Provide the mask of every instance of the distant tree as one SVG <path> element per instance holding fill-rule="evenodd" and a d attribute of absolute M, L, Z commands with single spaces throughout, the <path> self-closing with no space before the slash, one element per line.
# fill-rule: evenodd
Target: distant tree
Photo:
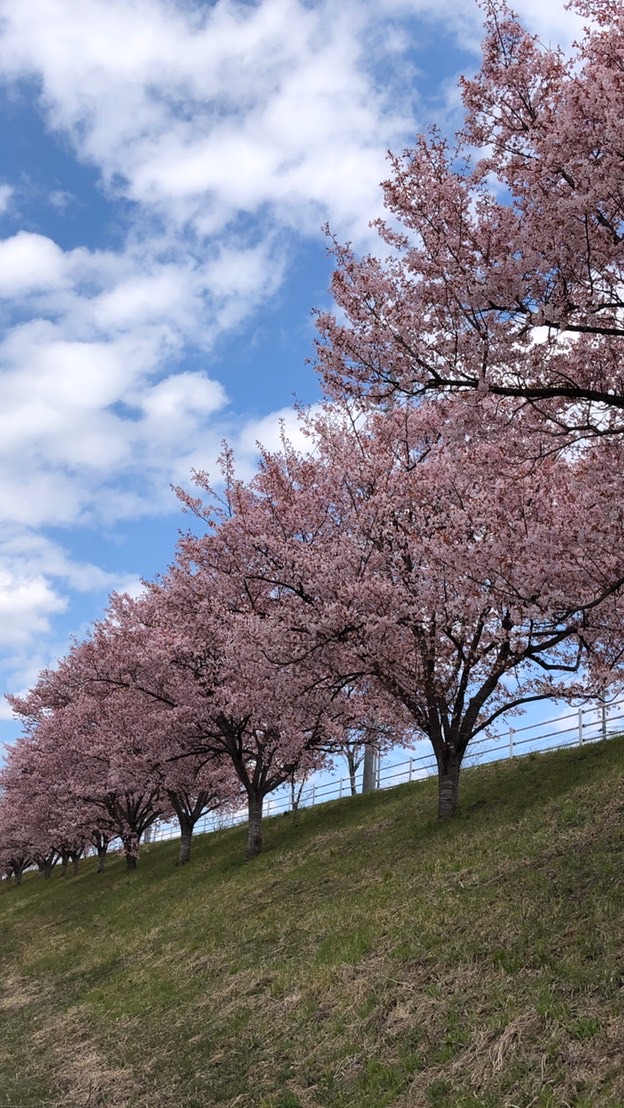
<path fill-rule="evenodd" d="M 23 821 L 23 813 L 17 806 L 12 804 L 6 792 L 0 787 L 0 872 L 9 880 L 13 877 L 16 885 L 20 884 L 24 870 L 33 862 L 28 838 L 28 833 Z"/>
<path fill-rule="evenodd" d="M 394 728 L 375 725 L 373 721 L 362 719 L 359 725 L 342 745 L 342 752 L 347 765 L 351 795 L 357 795 L 357 771 L 362 770 L 361 790 L 364 794 L 377 789 L 380 749 L 395 745 L 399 737 Z"/>
<path fill-rule="evenodd" d="M 357 795 L 357 774 L 364 760 L 366 747 L 360 736 L 358 735 L 344 744 L 344 756 L 347 766 L 351 795 Z"/>
<path fill-rule="evenodd" d="M 64 876 L 71 861 L 74 874 L 89 838 L 88 818 L 83 808 L 77 805 L 64 777 L 50 772 L 52 766 L 42 758 L 35 742 L 30 738 L 22 737 L 9 748 L 0 777 L 1 805 L 5 805 L 12 818 L 14 827 L 20 827 L 25 854 L 38 866 L 43 878 L 49 878 L 55 865 L 60 860 Z"/>
<path fill-rule="evenodd" d="M 102 862 L 104 848 L 111 834 L 121 839 L 128 869 L 136 869 L 139 845 L 144 832 L 161 816 L 169 811 L 157 766 L 141 746 L 141 735 L 150 725 L 149 713 L 115 695 L 102 695 L 102 683 L 87 685 L 87 664 L 85 644 L 76 644 L 68 656 L 53 670 L 44 671 L 27 697 L 9 697 L 15 711 L 25 723 L 32 752 L 31 777 L 63 782 L 66 795 L 66 819 L 76 811 L 83 818 Z"/>

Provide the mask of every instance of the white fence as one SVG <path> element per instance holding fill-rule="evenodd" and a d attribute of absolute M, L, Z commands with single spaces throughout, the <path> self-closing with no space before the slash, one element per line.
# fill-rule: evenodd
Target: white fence
<path fill-rule="evenodd" d="M 464 761 L 466 767 L 547 750 L 568 747 L 601 740 L 624 731 L 624 699 L 610 704 L 585 706 L 551 719 L 515 728 L 511 727 L 502 732 L 484 737 L 471 743 Z M 423 754 L 414 754 L 399 762 L 380 763 L 377 774 L 377 788 L 388 788 L 437 774 L 434 754 L 430 750 Z M 313 778 L 297 786 L 298 807 L 309 807 L 351 794 L 351 782 L 348 776 L 319 781 Z M 246 812 L 242 810 L 230 816 L 207 815 L 196 824 L 196 834 L 246 822 Z M 283 788 L 265 799 L 264 816 L 273 816 L 292 809 L 292 795 L 290 789 Z M 149 837 L 150 842 L 179 838 L 179 828 L 173 824 L 156 824 Z M 415 744 L 415 751 L 428 744 L 424 739 Z M 361 773 L 356 784 L 361 788 Z"/>

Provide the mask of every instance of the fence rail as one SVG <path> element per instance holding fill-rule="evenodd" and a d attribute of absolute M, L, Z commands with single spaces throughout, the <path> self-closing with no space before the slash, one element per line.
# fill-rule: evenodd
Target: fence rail
<path fill-rule="evenodd" d="M 498 733 L 488 735 L 471 743 L 463 764 L 473 766 L 549 750 L 581 745 L 605 739 L 624 730 L 624 699 L 608 704 L 584 706 L 548 720 L 519 727 L 510 727 Z M 386 788 L 428 777 L 438 772 L 433 752 L 422 754 L 414 754 L 399 762 L 380 762 L 377 773 L 377 788 Z M 310 807 L 352 794 L 351 778 L 344 776 L 323 781 L 311 779 L 303 783 L 297 802 L 297 807 Z M 246 812 L 242 810 L 228 816 L 206 815 L 196 825 L 196 833 L 204 833 L 246 822 Z M 289 811 L 293 808 L 291 789 L 283 789 L 266 798 L 263 812 L 264 816 L 273 816 Z M 153 826 L 149 842 L 179 838 L 179 827 L 168 823 Z M 361 788 L 361 773 L 357 781 L 357 788 Z M 423 746 L 422 740 L 415 745 Z"/>

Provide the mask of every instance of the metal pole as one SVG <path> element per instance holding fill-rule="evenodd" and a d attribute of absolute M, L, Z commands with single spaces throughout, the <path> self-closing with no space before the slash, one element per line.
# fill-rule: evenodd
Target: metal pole
<path fill-rule="evenodd" d="M 578 712 L 578 725 L 579 745 L 583 745 L 583 711 L 582 707 L 579 707 Z"/>
<path fill-rule="evenodd" d="M 513 758 L 514 741 L 513 743 L 514 730 L 513 727 L 509 727 L 509 758 Z"/>

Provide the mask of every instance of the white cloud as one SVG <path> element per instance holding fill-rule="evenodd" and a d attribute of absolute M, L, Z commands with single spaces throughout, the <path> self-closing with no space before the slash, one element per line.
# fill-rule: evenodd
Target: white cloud
<path fill-rule="evenodd" d="M 66 587 L 78 592 L 104 591 L 134 587 L 136 578 L 109 572 L 94 564 L 73 559 L 69 551 L 57 543 L 33 531 L 14 531 L 5 535 L 0 545 L 0 557 L 4 571 L 8 577 L 24 576 L 39 577 L 60 582 Z"/>
<path fill-rule="evenodd" d="M 208 349 L 222 330 L 233 328 L 279 286 L 285 261 L 272 240 L 244 246 L 238 240 L 219 242 L 206 259 L 196 260 L 191 250 L 171 260 L 161 260 L 173 251 L 168 239 L 150 242 L 147 257 L 133 243 L 118 253 L 81 249 L 65 252 L 45 236 L 25 234 L 0 242 L 0 283 L 20 311 L 30 306 L 39 316 L 7 327 L 0 345 L 0 520 L 38 526 L 170 510 L 169 483 L 188 471 L 197 453 L 223 432 L 209 429 L 227 401 L 224 386 L 204 371 L 178 371 L 188 342 Z M 20 282 L 11 287 L 9 277 L 17 267 Z"/>
<path fill-rule="evenodd" d="M 387 175 L 386 150 L 409 144 L 428 118 L 414 119 L 419 93 L 414 76 L 414 15 L 425 15 L 430 23 L 474 53 L 480 37 L 478 9 L 462 0 L 295 0 L 217 0 L 210 4 L 163 0 L 33 0 L 0 0 L 0 77 L 8 86 L 29 77 L 47 127 L 60 135 L 64 149 L 95 168 L 108 199 L 131 200 L 127 238 L 117 249 L 63 248 L 30 226 L 0 241 L 0 296 L 4 325 L 0 351 L 0 585 L 0 642 L 13 651 L 13 673 L 27 679 L 35 638 L 50 641 L 50 630 L 75 593 L 124 586 L 116 577 L 72 557 L 33 529 L 134 519 L 175 507 L 168 482 L 188 483 L 190 467 L 205 468 L 217 457 L 222 434 L 229 432 L 246 473 L 254 470 L 258 438 L 269 449 L 279 447 L 280 417 L 296 445 L 306 445 L 290 408 L 233 427 L 233 417 L 226 406 L 227 383 L 212 379 L 209 357 L 216 342 L 251 316 L 283 285 L 289 274 L 289 255 L 301 236 L 318 237 L 320 225 L 329 218 L 339 237 L 368 248 L 374 240 L 367 223 L 381 211 L 379 180 Z M 518 0 L 517 5 L 544 37 L 571 37 L 572 23 L 557 0 Z M 47 195 L 47 209 L 61 214 L 73 198 L 73 182 L 53 180 Z M 457 110 L 455 89 L 438 89 L 441 112 Z M 1 184 L 0 213 L 13 214 L 14 189 Z M 202 371 L 184 364 L 189 349 L 202 356 Z M 29 182 L 22 177 L 18 192 L 22 204 Z M 38 647 L 37 662 L 46 664 L 46 648 Z"/>
<path fill-rule="evenodd" d="M 69 191 L 58 189 L 56 189 L 49 193 L 47 199 L 49 204 L 59 212 L 64 212 L 68 207 L 76 198 Z"/>
<path fill-rule="evenodd" d="M 47 237 L 23 231 L 0 243 L 0 297 L 16 298 L 28 293 L 62 286 L 65 282 L 63 251 Z"/>
<path fill-rule="evenodd" d="M 142 588 L 140 580 L 133 574 L 107 572 L 97 565 L 74 558 L 67 549 L 40 534 L 26 528 L 13 527 L 4 530 L 0 544 L 0 649 L 4 655 L 2 670 L 4 688 L 14 692 L 27 689 L 34 681 L 39 671 L 67 652 L 69 643 L 66 635 L 60 637 L 53 632 L 59 617 L 75 605 L 77 596 L 95 594 L 102 598 L 112 590 L 125 591 L 137 596 Z M 0 720 L 11 719 L 11 709 L 0 699 Z"/>
<path fill-rule="evenodd" d="M 137 405 L 143 411 L 142 435 L 148 442 L 161 444 L 172 439 L 176 445 L 188 439 L 190 434 L 198 431 L 203 421 L 221 409 L 227 400 L 222 386 L 199 373 L 185 372 L 168 377 L 152 387 L 143 391 L 137 398 Z"/>
<path fill-rule="evenodd" d="M 574 12 L 566 9 L 565 3 L 555 0 L 517 0 L 513 7 L 534 33 L 538 34 L 543 44 L 555 46 L 559 45 L 565 50 L 569 50 L 575 38 L 579 36 L 586 21 L 582 19 Z"/>
<path fill-rule="evenodd" d="M 13 188 L 7 184 L 2 184 L 0 187 L 0 214 L 3 214 L 9 210 L 14 192 Z"/>
<path fill-rule="evenodd" d="M 233 442 L 239 466 L 252 472 L 257 464 L 259 446 L 268 451 L 279 451 L 282 447 L 283 438 L 297 450 L 306 451 L 310 450 L 311 442 L 296 411 L 292 408 L 284 408 L 257 419 L 249 420 L 241 429 Z M 309 413 L 312 417 L 319 410 L 317 406 L 312 406 Z"/>
<path fill-rule="evenodd" d="M 23 643 L 35 635 L 47 632 L 50 626 L 49 617 L 66 609 L 67 602 L 55 592 L 46 579 L 41 576 L 26 576 L 21 573 L 11 573 L 0 570 L 0 646 L 12 646 Z"/>
<path fill-rule="evenodd" d="M 102 328 L 114 330 L 121 329 L 178 315 L 182 309 L 186 298 L 190 292 L 188 275 L 180 272 L 180 267 L 169 265 L 156 268 L 155 272 L 146 274 L 136 274 L 123 280 L 101 294 L 93 304 L 94 322 Z"/>
<path fill-rule="evenodd" d="M 27 9 L 6 1 L 1 6 L 5 30 L 0 45 L 0 65 L 7 79 L 34 74 L 41 82 L 41 103 L 53 127 L 68 133 L 79 155 L 95 164 L 111 187 L 174 218 L 215 230 L 242 211 L 256 213 L 268 204 L 278 221 L 317 233 L 319 221 L 334 212 L 346 225 L 363 229 L 378 202 L 377 183 L 383 173 L 386 147 L 403 141 L 411 127 L 405 108 L 409 98 L 376 82 L 369 71 L 367 32 L 381 17 L 360 4 L 305 4 L 300 0 L 268 0 L 252 6 L 223 1 L 206 7 L 168 5 L 154 0 L 87 0 L 70 8 L 61 0 L 32 0 Z"/>

